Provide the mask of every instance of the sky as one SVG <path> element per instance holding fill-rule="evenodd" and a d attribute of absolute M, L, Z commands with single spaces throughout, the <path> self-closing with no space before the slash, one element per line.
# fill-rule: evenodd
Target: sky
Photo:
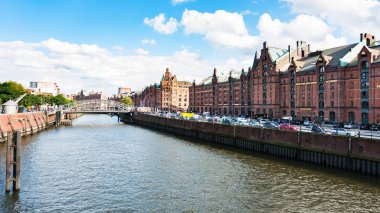
<path fill-rule="evenodd" d="M 80 0 L 0 0 L 0 81 L 15 80 L 27 86 L 30 81 L 42 81 L 57 82 L 63 92 L 67 94 L 77 93 L 82 89 L 89 91 L 104 91 L 109 95 L 117 93 L 117 87 L 130 87 L 136 91 L 141 90 L 146 86 L 160 81 L 161 77 L 167 68 L 181 80 L 198 82 L 211 74 L 214 67 L 221 73 L 227 73 L 232 69 L 247 69 L 252 63 L 255 51 L 260 51 L 265 40 L 270 47 L 287 48 L 288 44 L 294 49 L 297 40 L 309 42 L 312 50 L 316 50 L 358 42 L 360 33 L 371 33 L 380 39 L 380 1 L 375 0 L 234 0 Z"/>

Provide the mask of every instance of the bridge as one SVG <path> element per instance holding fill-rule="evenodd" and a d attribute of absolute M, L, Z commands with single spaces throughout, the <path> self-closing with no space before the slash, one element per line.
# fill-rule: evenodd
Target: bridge
<path fill-rule="evenodd" d="M 146 107 L 137 107 L 129 106 L 123 103 L 117 101 L 109 100 L 105 100 L 96 99 L 92 100 L 85 100 L 71 103 L 64 106 L 63 109 L 62 113 L 65 114 L 79 113 L 84 114 L 123 114 L 132 113 L 136 111 L 141 112 L 150 112 L 150 108 Z"/>

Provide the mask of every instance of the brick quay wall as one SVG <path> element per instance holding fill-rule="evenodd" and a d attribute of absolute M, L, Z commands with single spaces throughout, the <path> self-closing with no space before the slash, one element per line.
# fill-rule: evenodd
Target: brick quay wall
<path fill-rule="evenodd" d="M 43 130 L 47 128 L 56 124 L 56 114 L 48 114 L 44 112 L 31 112 L 27 113 L 7 114 L 0 114 L 0 142 L 5 142 L 7 138 L 7 132 L 21 131 L 23 136 L 32 134 Z M 73 119 L 79 116 L 79 114 L 71 114 L 65 116 L 69 116 L 69 119 Z"/>
<path fill-rule="evenodd" d="M 136 124 L 151 128 L 160 130 L 179 135 L 210 142 L 209 143 L 229 146 L 250 151 L 263 153 L 316 164 L 323 165 L 380 177 L 380 141 L 363 138 L 340 136 L 325 135 L 302 132 L 296 132 L 259 128 L 219 124 L 173 119 L 143 114 L 135 114 L 132 121 Z"/>

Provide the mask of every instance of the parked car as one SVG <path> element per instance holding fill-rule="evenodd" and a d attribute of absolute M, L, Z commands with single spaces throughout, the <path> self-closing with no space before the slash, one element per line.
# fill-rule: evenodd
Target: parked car
<path fill-rule="evenodd" d="M 380 126 L 376 124 L 372 124 L 371 126 L 370 124 L 369 130 L 374 131 L 379 131 L 380 130 Z"/>
<path fill-rule="evenodd" d="M 354 123 L 344 123 L 344 128 L 349 129 L 357 129 L 358 127 L 358 125 Z"/>
<path fill-rule="evenodd" d="M 262 124 L 264 128 L 274 129 L 278 129 L 280 128 L 271 122 L 267 122 Z"/>
<path fill-rule="evenodd" d="M 346 129 L 342 128 L 336 128 L 332 129 L 332 134 L 334 135 L 338 135 L 349 136 L 354 137 L 358 136 L 358 133 L 350 131 Z"/>
<path fill-rule="evenodd" d="M 359 127 L 360 130 L 369 130 L 370 126 L 369 124 L 361 124 Z"/>
<path fill-rule="evenodd" d="M 311 129 L 311 132 L 317 134 L 326 134 L 326 131 L 319 125 L 314 124 Z"/>
<path fill-rule="evenodd" d="M 300 120 L 292 120 L 291 123 L 293 125 L 301 125 L 302 123 L 302 121 Z"/>
<path fill-rule="evenodd" d="M 310 125 L 310 121 L 309 120 L 305 120 L 304 122 L 303 120 L 303 125 L 305 126 L 309 126 Z"/>
<path fill-rule="evenodd" d="M 281 130 L 296 131 L 298 131 L 296 127 L 292 126 L 293 125 L 286 124 L 282 123 L 284 124 L 280 124 L 279 127 Z"/>
<path fill-rule="evenodd" d="M 264 123 L 268 123 L 269 121 L 269 119 L 259 119 L 259 123 L 264 124 Z"/>

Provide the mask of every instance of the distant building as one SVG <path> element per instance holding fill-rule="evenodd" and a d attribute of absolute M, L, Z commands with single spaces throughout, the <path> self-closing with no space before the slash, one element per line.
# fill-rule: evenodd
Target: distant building
<path fill-rule="evenodd" d="M 118 90 L 118 95 L 121 95 L 130 96 L 131 92 L 131 88 L 123 87 L 119 87 Z"/>
<path fill-rule="evenodd" d="M 165 111 L 187 111 L 189 104 L 189 88 L 191 85 L 191 83 L 186 81 L 178 81 L 175 75 L 172 75 L 167 68 L 166 71 L 162 78 L 160 82 L 145 88 L 142 92 L 136 92 L 132 97 L 133 101 L 136 106 L 143 106 Z"/>
<path fill-rule="evenodd" d="M 30 82 L 29 88 L 26 88 L 26 91 L 30 92 L 31 94 L 38 95 L 50 95 L 55 96 L 59 94 L 60 94 L 60 89 L 56 82 Z"/>
<path fill-rule="evenodd" d="M 82 91 L 75 95 L 73 95 L 73 100 L 79 101 L 86 100 L 95 100 L 93 99 L 107 100 L 107 95 L 103 92 L 95 92 L 93 91 L 89 92 L 82 90 L 80 90 Z"/>

